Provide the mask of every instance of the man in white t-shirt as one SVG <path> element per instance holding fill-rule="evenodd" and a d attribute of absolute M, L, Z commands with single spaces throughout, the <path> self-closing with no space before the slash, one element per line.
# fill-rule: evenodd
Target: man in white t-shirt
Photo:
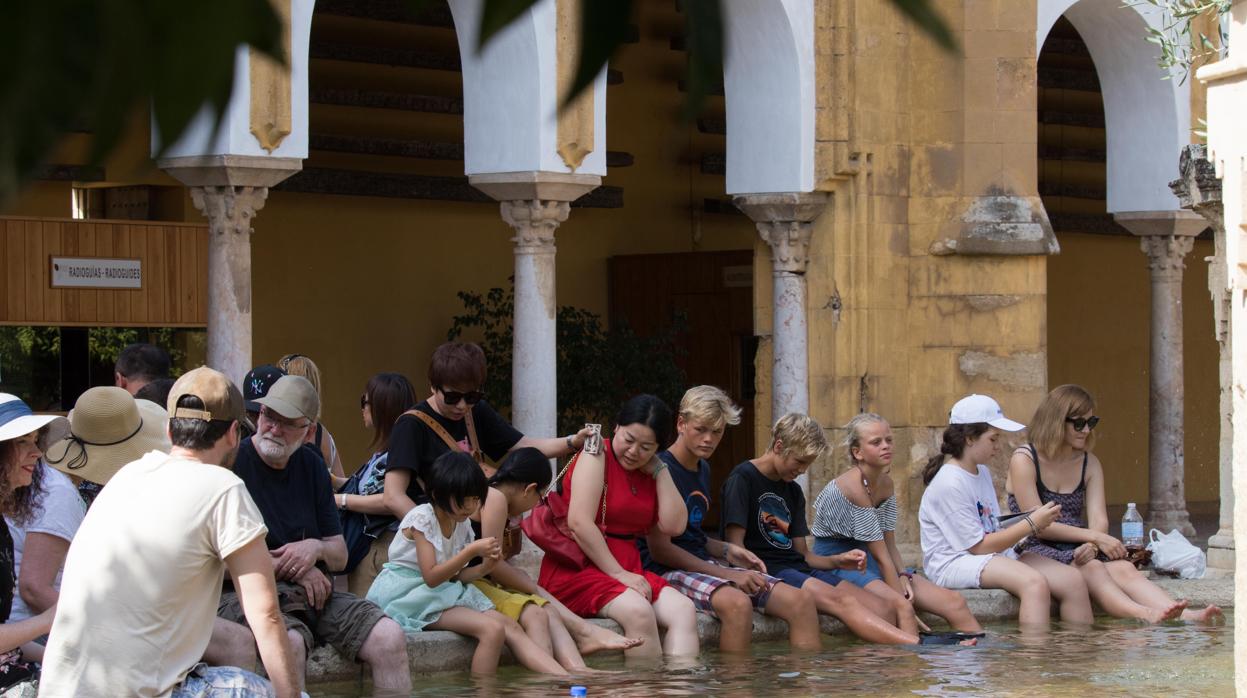
<path fill-rule="evenodd" d="M 169 400 L 171 453 L 153 452 L 122 468 L 95 500 L 68 552 L 58 608 L 43 666 L 40 693 L 53 696 L 299 695 L 292 657 L 278 607 L 263 518 L 242 482 L 229 469 L 238 445 L 243 406 L 241 392 L 221 374 L 205 367 L 186 373 L 172 388 Z M 211 635 L 225 569 L 229 569 L 272 684 L 249 672 L 233 667 L 207 667 L 199 663 Z"/>

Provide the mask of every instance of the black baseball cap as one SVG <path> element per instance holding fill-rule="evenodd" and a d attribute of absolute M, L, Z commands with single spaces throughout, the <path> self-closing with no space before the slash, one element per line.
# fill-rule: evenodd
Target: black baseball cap
<path fill-rule="evenodd" d="M 243 395 L 245 402 L 245 409 L 249 412 L 259 412 L 262 406 L 255 400 L 266 396 L 274 383 L 281 377 L 286 375 L 284 371 L 273 365 L 262 365 L 254 368 L 245 375 L 243 386 Z"/>

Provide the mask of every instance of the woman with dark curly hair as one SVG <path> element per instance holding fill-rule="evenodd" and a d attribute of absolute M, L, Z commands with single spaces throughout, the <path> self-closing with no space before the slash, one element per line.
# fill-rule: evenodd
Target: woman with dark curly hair
<path fill-rule="evenodd" d="M 34 415 L 28 406 L 15 395 L 0 393 L 0 512 L 20 524 L 30 520 L 42 494 L 39 484 L 39 463 L 43 455 L 41 445 L 53 430 L 62 432 L 68 429 L 65 418 L 49 415 Z M 0 692 L 38 677 L 38 666 L 33 663 L 42 659 L 43 648 L 32 641 L 50 631 L 55 609 L 49 609 L 32 618 L 8 623 L 16 585 L 14 566 L 13 541 L 7 526 L 0 526 L 0 644 Z"/>

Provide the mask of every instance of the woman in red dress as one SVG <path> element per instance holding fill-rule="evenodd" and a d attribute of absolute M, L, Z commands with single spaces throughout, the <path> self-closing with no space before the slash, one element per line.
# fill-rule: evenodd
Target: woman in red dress
<path fill-rule="evenodd" d="M 590 562 L 581 570 L 559 565 L 548 556 L 543 559 L 539 583 L 573 611 L 585 616 L 603 616 L 617 621 L 623 628 L 625 636 L 645 638 L 643 644 L 625 652 L 627 657 L 692 656 L 700 651 L 693 603 L 654 573 L 644 571 L 635 540 L 655 528 L 665 535 L 679 536 L 687 523 L 687 509 L 665 465 L 655 454 L 670 441 L 673 418 L 670 408 L 654 395 L 639 395 L 626 402 L 617 417 L 613 436 L 598 456 L 581 452 L 560 485 L 569 493 L 568 527 Z M 659 628 L 667 632 L 660 644 Z"/>

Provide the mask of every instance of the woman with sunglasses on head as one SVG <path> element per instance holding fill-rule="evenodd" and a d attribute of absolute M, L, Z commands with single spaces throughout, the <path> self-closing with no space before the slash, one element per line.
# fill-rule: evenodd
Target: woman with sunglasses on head
<path fill-rule="evenodd" d="M 1099 422 L 1092 396 L 1079 385 L 1062 385 L 1051 391 L 1037 409 L 1029 428 L 1030 443 L 1014 450 L 1006 483 L 1009 507 L 1014 514 L 1029 511 L 1053 501 L 1061 506 L 1059 518 L 1036 536 L 1029 537 L 1019 545 L 1020 560 L 1043 574 L 1050 587 L 1072 590 L 1084 589 L 1089 598 L 1079 620 L 1091 622 L 1090 599 L 1114 617 L 1141 619 L 1152 623 L 1174 619 L 1210 622 L 1224 616 L 1219 608 L 1213 605 L 1200 610 L 1188 609 L 1185 601 L 1175 601 L 1133 566 L 1121 541 L 1109 535 L 1105 499 L 1105 476 L 1100 462 L 1091 451 L 1095 440 L 1094 430 Z"/>
<path fill-rule="evenodd" d="M 330 472 L 335 488 L 340 486 L 346 479 L 341 456 L 332 435 L 320 420 L 322 416 L 318 413 L 314 429 L 308 431 L 307 439 L 321 454 Z M 285 355 L 278 361 L 277 366 L 288 375 L 294 375 L 306 378 L 313 386 L 324 404 L 321 376 L 318 366 L 308 357 L 301 354 L 294 353 Z"/>

